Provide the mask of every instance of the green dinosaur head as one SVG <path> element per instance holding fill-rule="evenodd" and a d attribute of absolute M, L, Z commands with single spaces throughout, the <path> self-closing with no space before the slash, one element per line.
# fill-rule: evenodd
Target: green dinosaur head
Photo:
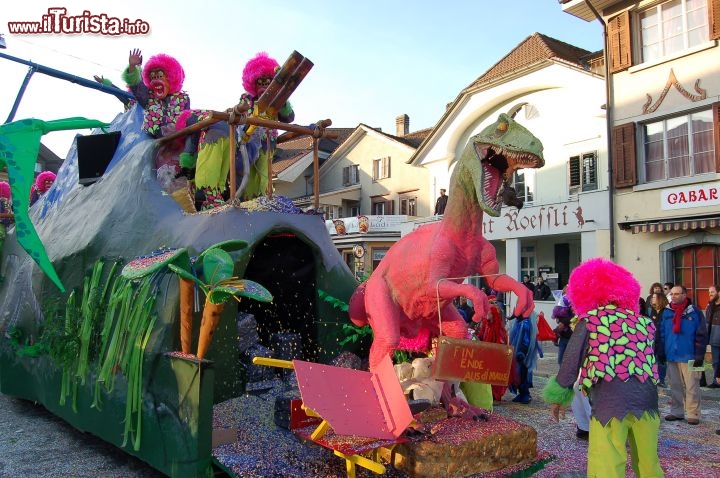
<path fill-rule="evenodd" d="M 530 132 L 506 114 L 500 114 L 497 121 L 470 139 L 453 174 L 452 184 L 456 184 L 462 193 L 474 198 L 484 211 L 493 216 L 499 216 L 503 203 L 522 207 L 522 201 L 516 198 L 510 183 L 516 170 L 526 168 L 538 168 L 544 166 L 543 149 L 542 143 Z"/>

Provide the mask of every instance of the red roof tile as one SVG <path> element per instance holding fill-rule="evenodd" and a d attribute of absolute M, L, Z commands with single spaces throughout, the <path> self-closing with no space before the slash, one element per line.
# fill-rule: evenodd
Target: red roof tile
<path fill-rule="evenodd" d="M 523 68 L 545 60 L 558 59 L 573 63 L 586 68 L 586 58 L 591 52 L 536 32 L 527 38 L 465 89 L 472 89 L 518 71 Z"/>

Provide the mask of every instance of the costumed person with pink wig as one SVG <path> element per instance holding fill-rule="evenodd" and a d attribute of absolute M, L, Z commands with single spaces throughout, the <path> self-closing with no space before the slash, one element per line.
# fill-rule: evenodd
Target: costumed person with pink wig
<path fill-rule="evenodd" d="M 1 260 L 4 242 L 8 228 L 13 224 L 14 220 L 13 218 L 11 189 L 9 183 L 5 181 L 0 181 L 0 258 Z"/>
<path fill-rule="evenodd" d="M 247 148 L 245 152 L 240 153 L 249 155 L 250 171 L 242 171 L 242 162 L 238 161 L 236 167 L 241 176 L 247 173 L 248 177 L 243 193 L 243 199 L 251 199 L 265 194 L 268 187 L 268 168 L 271 164 L 276 147 L 277 131 L 273 129 L 245 127 L 238 136 L 241 140 L 241 147 Z M 240 104 L 246 106 L 249 112 L 253 112 L 256 102 L 267 89 L 280 66 L 277 61 L 265 52 L 260 52 L 254 57 L 248 61 L 243 70 L 242 81 L 246 93 L 240 96 Z M 277 114 L 277 120 L 288 124 L 294 120 L 294 112 L 289 100 L 279 110 Z M 238 160 L 242 157 L 238 155 Z"/>
<path fill-rule="evenodd" d="M 36 177 L 35 184 L 31 187 L 30 200 L 29 204 L 32 206 L 43 195 L 51 188 L 54 183 L 56 176 L 53 172 L 49 171 L 43 171 Z"/>
<path fill-rule="evenodd" d="M 639 478 L 664 477 L 658 458 L 659 417 L 657 383 L 659 378 L 654 349 L 655 327 L 651 319 L 639 314 L 640 284 L 628 270 L 606 259 L 596 258 L 583 263 L 570 274 L 567 295 L 578 317 L 578 322 L 570 339 L 558 375 L 550 379 L 543 393 L 545 401 L 550 404 L 553 417 L 558 421 L 574 398 L 573 385 L 578 378 L 578 370 L 582 388 L 589 396 L 592 407 L 589 438 L 587 476 L 600 478 L 625 477 L 627 460 L 626 441 L 630 445 L 634 474 Z"/>
<path fill-rule="evenodd" d="M 194 181 L 196 208 L 206 210 L 221 206 L 227 199 L 227 181 L 230 165 L 229 125 L 225 122 L 218 122 L 187 138 L 183 152 L 179 156 L 180 165 L 184 174 Z M 237 194 L 245 201 L 265 194 L 268 186 L 268 161 L 274 154 L 277 131 L 259 127 L 245 125 L 238 128 L 236 150 L 236 170 L 241 180 Z M 243 86 L 247 92 L 242 95 L 239 102 L 250 115 L 255 114 L 254 104 L 270 84 L 279 66 L 278 62 L 262 51 L 247 63 L 243 71 Z M 209 110 L 189 110 L 181 114 L 177 125 L 178 129 L 190 126 L 209 117 Z M 288 101 L 273 119 L 288 123 L 294 120 L 294 113 Z M 243 170 L 244 161 L 248 166 L 248 171 Z M 267 145 L 270 138 L 269 152 Z"/>
<path fill-rule="evenodd" d="M 164 54 L 159 54 L 152 57 L 142 69 L 139 68 L 142 63 L 142 54 L 139 49 L 135 49 L 130 52 L 129 59 L 129 66 L 122 72 L 122 77 L 144 111 L 142 130 L 154 138 L 158 138 L 174 131 L 177 119 L 181 112 L 190 108 L 190 98 L 182 89 L 185 76 L 183 68 L 174 57 Z"/>

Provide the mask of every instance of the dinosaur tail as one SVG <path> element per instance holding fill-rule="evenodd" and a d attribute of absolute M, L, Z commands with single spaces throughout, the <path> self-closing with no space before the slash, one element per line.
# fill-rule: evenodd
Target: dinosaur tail
<path fill-rule="evenodd" d="M 350 319 L 355 326 L 362 327 L 368 325 L 368 321 L 365 306 L 365 288 L 366 282 L 362 282 L 351 296 L 348 306 L 348 312 Z"/>

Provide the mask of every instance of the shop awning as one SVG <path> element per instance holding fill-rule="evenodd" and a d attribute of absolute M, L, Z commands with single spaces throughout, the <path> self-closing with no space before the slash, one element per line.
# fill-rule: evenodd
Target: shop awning
<path fill-rule="evenodd" d="M 648 233 L 660 232 L 681 231 L 700 230 L 720 227 L 720 215 L 711 217 L 654 219 L 645 221 L 636 221 L 620 222 L 619 225 L 621 229 L 630 231 L 634 234 L 650 232 Z"/>

